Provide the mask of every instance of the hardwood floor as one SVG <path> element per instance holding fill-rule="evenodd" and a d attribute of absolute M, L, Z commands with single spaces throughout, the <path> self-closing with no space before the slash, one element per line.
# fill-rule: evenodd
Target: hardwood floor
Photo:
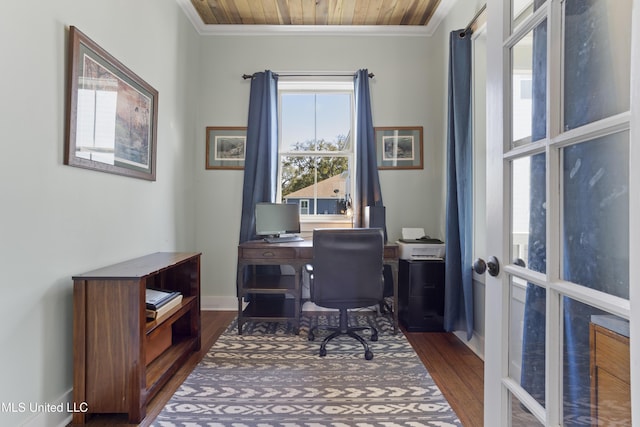
<path fill-rule="evenodd" d="M 478 357 L 453 335 L 448 333 L 411 333 L 403 331 L 437 384 L 465 427 L 483 426 L 483 362 Z M 147 408 L 147 416 L 138 426 L 149 426 L 176 390 L 202 358 L 236 315 L 236 311 L 202 311 L 202 349 L 197 353 L 192 355 L 185 364 L 149 404 Z M 85 425 L 94 426 L 133 426 L 137 424 L 128 424 L 126 415 L 92 415 Z"/>

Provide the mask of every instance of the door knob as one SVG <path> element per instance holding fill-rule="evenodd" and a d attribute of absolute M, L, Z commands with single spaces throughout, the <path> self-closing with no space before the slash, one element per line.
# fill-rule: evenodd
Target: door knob
<path fill-rule="evenodd" d="M 498 275 L 500 271 L 499 262 L 495 256 L 491 256 L 486 263 L 482 258 L 478 258 L 474 261 L 473 266 L 473 270 L 478 274 L 482 274 L 488 270 L 490 275 L 494 277 Z"/>
<path fill-rule="evenodd" d="M 513 260 L 513 264 L 522 267 L 526 267 L 526 264 L 524 260 L 520 258 L 516 258 Z"/>

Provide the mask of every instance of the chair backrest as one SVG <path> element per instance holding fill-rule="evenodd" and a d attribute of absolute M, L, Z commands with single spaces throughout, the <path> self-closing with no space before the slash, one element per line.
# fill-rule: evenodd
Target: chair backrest
<path fill-rule="evenodd" d="M 315 229 L 313 235 L 313 283 L 311 289 L 311 300 L 318 305 L 331 308 L 353 308 L 364 307 L 377 304 L 382 300 L 384 281 L 383 276 L 384 234 L 382 230 L 377 228 L 357 228 L 355 229 Z"/>

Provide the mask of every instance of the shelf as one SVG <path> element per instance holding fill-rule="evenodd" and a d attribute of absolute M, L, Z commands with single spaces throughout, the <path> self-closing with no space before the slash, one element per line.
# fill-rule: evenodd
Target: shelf
<path fill-rule="evenodd" d="M 243 311 L 241 315 L 245 318 L 251 318 L 257 320 L 287 320 L 295 317 L 295 301 L 291 298 L 282 298 L 282 300 L 269 300 L 269 305 L 259 301 L 251 301 Z"/>
<path fill-rule="evenodd" d="M 146 325 L 146 334 L 149 335 L 156 329 L 161 325 L 167 322 L 173 323 L 191 309 L 196 302 L 196 296 L 191 296 L 189 297 L 183 297 L 181 305 L 176 307 L 163 316 L 158 320 L 157 319 L 151 320 L 147 320 Z"/>
<path fill-rule="evenodd" d="M 254 293 L 266 293 L 281 294 L 285 291 L 296 292 L 296 283 L 294 275 L 259 275 L 252 277 L 246 281 L 242 289 L 243 295 Z"/>
<path fill-rule="evenodd" d="M 147 366 L 146 371 L 146 388 L 148 395 L 148 399 L 155 395 L 159 390 L 183 363 L 186 359 L 197 347 L 197 338 L 193 337 L 183 337 L 176 339 L 174 336 L 174 341 L 171 347 L 164 352 Z"/>

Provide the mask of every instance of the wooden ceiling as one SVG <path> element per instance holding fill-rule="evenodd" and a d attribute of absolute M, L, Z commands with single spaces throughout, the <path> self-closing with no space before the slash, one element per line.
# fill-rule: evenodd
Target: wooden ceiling
<path fill-rule="evenodd" d="M 362 26 L 382 25 L 425 26 L 433 16 L 441 0 L 189 0 L 205 25 L 227 24 L 238 25 L 317 25 Z"/>

